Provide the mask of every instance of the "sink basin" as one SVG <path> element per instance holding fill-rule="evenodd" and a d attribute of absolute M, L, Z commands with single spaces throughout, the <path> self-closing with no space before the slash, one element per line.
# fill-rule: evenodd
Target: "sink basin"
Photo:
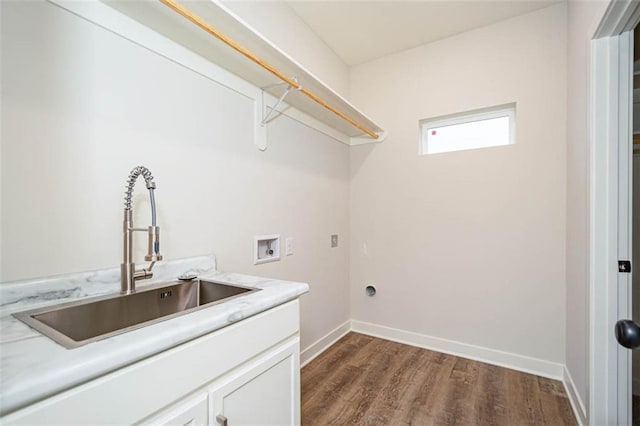
<path fill-rule="evenodd" d="M 68 348 L 73 348 L 201 309 L 259 289 L 202 280 L 189 281 L 160 284 L 144 288 L 133 294 L 118 294 L 88 299 L 17 313 L 14 316 L 58 343 Z"/>

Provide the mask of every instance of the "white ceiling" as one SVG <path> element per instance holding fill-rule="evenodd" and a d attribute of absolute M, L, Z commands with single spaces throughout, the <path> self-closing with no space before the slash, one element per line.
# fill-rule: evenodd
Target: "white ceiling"
<path fill-rule="evenodd" d="M 384 1 L 340 0 L 335 1 L 319 0 L 294 0 L 286 2 L 304 22 L 349 66 L 355 65 L 447 37 L 546 7 L 559 2 L 553 1 L 505 0 L 501 1 L 487 0 L 458 1 L 454 0 L 428 1 L 388 0 Z"/>

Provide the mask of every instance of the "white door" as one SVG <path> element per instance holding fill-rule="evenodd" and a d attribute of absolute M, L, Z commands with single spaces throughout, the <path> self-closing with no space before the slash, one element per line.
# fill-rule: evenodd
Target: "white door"
<path fill-rule="evenodd" d="M 640 336 L 640 329 L 632 320 L 632 293 L 630 267 L 621 261 L 631 260 L 631 207 L 632 122 L 633 28 L 638 20 L 637 3 L 627 3 L 628 9 L 618 8 L 622 3 L 610 5 L 611 13 L 606 14 L 593 43 L 592 93 L 594 100 L 592 115 L 593 125 L 591 156 L 591 226 L 590 317 L 591 321 L 590 346 L 590 379 L 589 420 L 591 424 L 631 424 L 631 376 L 632 370 L 630 349 L 640 345 L 640 338 L 636 341 L 634 335 Z"/>
<path fill-rule="evenodd" d="M 298 340 L 264 356 L 226 377 L 209 389 L 211 405 L 210 415 L 214 424 L 221 426 L 296 425 L 300 423 L 299 406 L 299 361 L 296 350 L 298 345 Z"/>
<path fill-rule="evenodd" d="M 627 31 L 619 36 L 619 91 L 629 94 L 625 97 L 621 97 L 618 115 L 618 123 L 619 129 L 617 153 L 617 179 L 618 189 L 617 202 L 618 206 L 617 211 L 618 230 L 617 235 L 617 269 L 616 273 L 618 317 L 615 333 L 620 345 L 617 349 L 618 370 L 617 374 L 618 386 L 618 423 L 623 424 L 632 424 L 632 354 L 630 350 L 640 347 L 640 329 L 633 320 L 631 265 L 627 263 L 631 260 L 632 242 L 632 165 L 633 115 L 632 105 L 633 99 L 633 31 Z"/>

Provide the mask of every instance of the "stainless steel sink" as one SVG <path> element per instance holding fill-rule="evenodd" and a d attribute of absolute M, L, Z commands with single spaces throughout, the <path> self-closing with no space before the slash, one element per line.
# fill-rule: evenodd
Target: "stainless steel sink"
<path fill-rule="evenodd" d="M 154 285 L 131 294 L 118 294 L 88 299 L 16 313 L 15 317 L 67 348 L 73 348 L 201 309 L 259 289 L 257 289 L 202 280 L 177 282 Z"/>

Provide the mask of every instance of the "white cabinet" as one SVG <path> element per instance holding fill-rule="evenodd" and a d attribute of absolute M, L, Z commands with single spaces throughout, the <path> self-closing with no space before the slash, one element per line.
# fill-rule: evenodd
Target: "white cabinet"
<path fill-rule="evenodd" d="M 299 370 L 298 341 L 283 346 L 219 381 L 210 388 L 211 416 L 220 426 L 226 426 L 225 421 L 234 426 L 271 425 L 291 425 L 300 423 L 299 412 L 299 384 L 297 372 Z"/>
<path fill-rule="evenodd" d="M 299 301 L 294 300 L 228 326 L 58 394 L 0 418 L 1 425 L 18 424 L 93 424 L 216 425 L 216 415 L 228 416 L 230 425 L 253 424 L 295 425 L 300 423 L 299 326 Z"/>

